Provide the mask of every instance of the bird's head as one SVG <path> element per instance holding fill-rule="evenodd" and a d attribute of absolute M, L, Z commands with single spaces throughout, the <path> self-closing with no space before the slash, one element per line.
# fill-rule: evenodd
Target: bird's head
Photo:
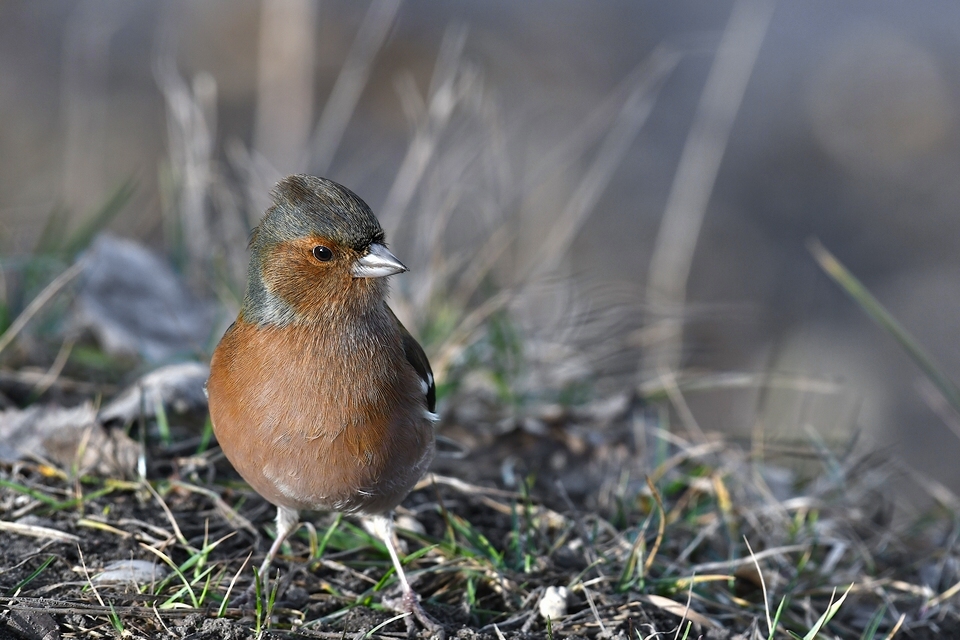
<path fill-rule="evenodd" d="M 248 321 L 263 324 L 280 324 L 316 320 L 342 313 L 359 313 L 382 300 L 386 293 L 385 276 L 406 271 L 406 267 L 386 248 L 382 228 L 366 203 L 348 189 L 330 180 L 306 175 L 292 175 L 280 181 L 272 192 L 274 202 L 252 234 L 250 243 L 251 259 L 248 274 L 248 287 L 241 314 Z"/>

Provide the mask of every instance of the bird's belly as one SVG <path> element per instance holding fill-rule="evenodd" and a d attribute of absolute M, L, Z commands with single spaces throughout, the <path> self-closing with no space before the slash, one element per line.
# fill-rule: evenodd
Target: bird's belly
<path fill-rule="evenodd" d="M 212 358 L 209 388 L 211 422 L 224 453 L 243 478 L 260 494 L 275 505 L 289 508 L 367 513 L 378 513 L 394 508 L 418 480 L 433 456 L 432 426 L 423 416 L 398 402 L 396 390 L 382 380 L 364 378 L 356 369 L 343 376 L 343 369 L 326 368 L 295 336 L 268 335 L 274 330 L 237 324 L 224 338 Z"/>

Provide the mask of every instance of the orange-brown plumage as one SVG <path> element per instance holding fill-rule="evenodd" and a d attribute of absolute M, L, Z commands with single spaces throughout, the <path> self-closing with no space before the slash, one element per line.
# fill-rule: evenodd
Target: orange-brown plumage
<path fill-rule="evenodd" d="M 404 605 L 427 625 L 433 622 L 424 614 L 406 580 L 393 545 L 391 513 L 421 477 L 434 455 L 434 385 L 426 355 L 385 303 L 385 276 L 407 270 L 383 244 L 383 231 L 365 203 L 346 188 L 321 178 L 297 175 L 282 180 L 273 192 L 274 203 L 252 235 L 247 291 L 238 318 L 221 339 L 212 357 L 208 391 L 211 421 L 222 450 L 243 478 L 278 509 L 278 535 L 260 569 L 264 574 L 284 538 L 296 527 L 299 510 L 331 510 L 372 516 L 386 542 L 404 590 Z"/>
<path fill-rule="evenodd" d="M 412 365 L 393 369 L 392 363 L 405 360 L 399 336 L 357 335 L 347 344 L 338 333 L 303 323 L 282 328 L 260 327 L 240 319 L 227 331 L 212 360 L 208 386 L 211 416 L 220 445 L 237 470 L 256 491 L 275 505 L 297 510 L 317 509 L 378 514 L 394 508 L 419 479 L 433 455 L 432 424 L 424 418 L 425 405 L 404 401 L 423 393 Z M 336 375 L 346 368 L 350 376 Z"/>

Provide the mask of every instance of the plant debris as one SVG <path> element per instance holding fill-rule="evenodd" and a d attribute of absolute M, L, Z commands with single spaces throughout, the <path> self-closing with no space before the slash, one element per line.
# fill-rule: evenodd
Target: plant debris
<path fill-rule="evenodd" d="M 754 638 L 809 631 L 826 612 L 834 612 L 820 633 L 855 638 L 872 628 L 879 639 L 896 627 L 903 638 L 949 637 L 960 632 L 960 619 L 953 604 L 960 568 L 955 521 L 940 507 L 924 515 L 925 527 L 896 527 L 879 488 L 902 473 L 876 456 L 797 448 L 803 455 L 750 450 L 720 438 L 697 443 L 653 426 L 648 408 L 635 400 L 597 418 L 597 437 L 583 441 L 574 436 L 588 424 L 584 409 L 536 430 L 494 431 L 490 424 L 445 424 L 440 433 L 472 435 L 464 458 L 442 457 L 401 507 L 398 522 L 409 574 L 430 613 L 445 626 L 449 637 L 487 639 L 543 637 L 638 638 L 667 633 L 709 638 Z M 262 591 L 267 601 L 260 610 L 231 608 L 229 599 L 252 585 L 252 566 L 268 545 L 272 508 L 241 483 L 216 449 L 176 453 L 151 437 L 148 479 L 129 481 L 100 468 L 22 460 L 0 465 L 0 520 L 13 526 L 0 532 L 0 628 L 15 638 L 62 638 L 117 634 L 138 638 L 343 637 L 363 636 L 402 637 L 406 626 L 385 605 L 399 593 L 384 546 L 349 518 L 318 513 L 289 541 Z M 786 495 L 776 499 L 765 478 L 794 477 Z M 510 457 L 514 486 L 504 485 L 502 467 Z M 575 492 L 566 487 L 571 472 L 585 478 Z M 540 466 L 543 451 L 554 463 Z M 820 470 L 806 473 L 812 459 Z"/>

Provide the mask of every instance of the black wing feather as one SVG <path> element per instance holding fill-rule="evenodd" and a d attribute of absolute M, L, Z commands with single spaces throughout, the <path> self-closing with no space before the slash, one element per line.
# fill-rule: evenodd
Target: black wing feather
<path fill-rule="evenodd" d="M 427 357 L 422 347 L 406 329 L 394 314 L 394 318 L 401 330 L 404 351 L 407 359 L 421 378 L 426 388 L 426 396 L 427 408 L 432 413 L 436 411 L 436 391 L 433 374 Z"/>

